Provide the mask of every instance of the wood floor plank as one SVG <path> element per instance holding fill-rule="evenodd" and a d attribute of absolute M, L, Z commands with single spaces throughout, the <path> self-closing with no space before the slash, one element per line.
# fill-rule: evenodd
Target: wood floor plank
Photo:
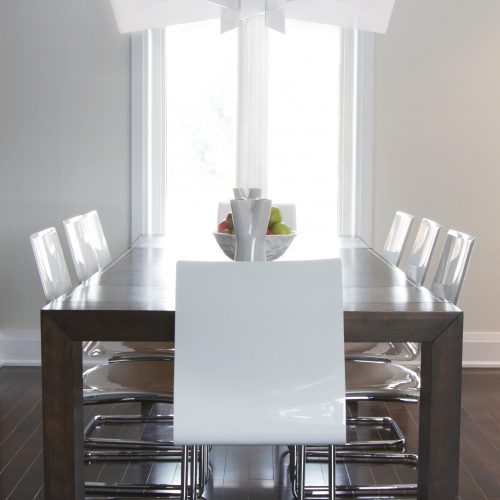
<path fill-rule="evenodd" d="M 33 478 L 24 476 L 26 471 L 33 463 L 41 453 L 42 449 L 42 427 L 41 420 L 39 424 L 24 444 L 14 455 L 0 474 L 0 499 L 7 499 L 13 491 L 19 485 L 19 481 L 24 477 L 29 481 L 33 481 Z M 39 482 L 39 477 L 35 479 Z"/>
<path fill-rule="evenodd" d="M 485 500 L 486 497 L 472 475 L 461 459 L 460 464 L 459 490 L 460 492 L 461 500 Z"/>
<path fill-rule="evenodd" d="M 35 498 L 42 487 L 43 483 L 43 453 L 41 449 L 32 464 L 28 467 L 20 478 L 16 486 L 6 500 L 23 500 Z"/>
<path fill-rule="evenodd" d="M 473 420 L 467 412 L 463 409 L 462 414 L 462 427 L 467 440 L 481 458 L 487 471 L 498 481 L 498 490 L 500 493 L 500 453 L 497 447 L 495 446 L 484 432 L 483 427 Z"/>
<path fill-rule="evenodd" d="M 465 465 L 473 476 L 475 481 L 486 496 L 490 496 L 498 494 L 500 491 L 500 486 L 498 482 L 492 474 L 480 455 L 465 435 L 462 435 L 461 444 L 461 457 Z"/>
<path fill-rule="evenodd" d="M 0 447 L 0 478 L 17 453 L 19 453 L 34 433 L 36 429 L 41 429 L 42 408 L 40 400 L 39 403 L 26 415 L 20 421 L 13 431 L 9 434 Z"/>

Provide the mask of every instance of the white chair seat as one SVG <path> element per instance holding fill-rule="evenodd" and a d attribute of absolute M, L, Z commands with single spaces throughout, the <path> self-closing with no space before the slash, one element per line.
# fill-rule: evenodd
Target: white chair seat
<path fill-rule="evenodd" d="M 418 346 L 414 343 L 393 343 L 389 342 L 373 343 L 365 343 L 345 342 L 345 353 L 347 358 L 358 357 L 378 357 L 399 362 L 411 361 L 417 357 L 419 350 Z"/>
<path fill-rule="evenodd" d="M 132 360 L 137 358 L 162 359 L 165 355 L 173 356 L 175 351 L 173 342 L 130 342 L 108 341 L 99 341 L 97 342 L 90 342 L 85 351 L 85 355 L 90 359 L 102 359 L 116 361 L 123 360 Z"/>
<path fill-rule="evenodd" d="M 173 362 L 165 361 L 127 361 L 92 367 L 83 373 L 83 395 L 85 404 L 102 403 L 106 401 L 118 401 L 122 399 L 145 401 L 152 401 L 173 403 Z"/>
<path fill-rule="evenodd" d="M 420 368 L 416 366 L 411 368 L 403 365 L 396 364 L 386 360 L 372 360 L 368 361 L 352 360 L 347 360 L 345 365 L 346 371 L 346 395 L 347 399 L 368 399 L 387 400 L 402 399 L 411 402 L 416 402 L 418 399 L 421 385 L 420 374 Z"/>

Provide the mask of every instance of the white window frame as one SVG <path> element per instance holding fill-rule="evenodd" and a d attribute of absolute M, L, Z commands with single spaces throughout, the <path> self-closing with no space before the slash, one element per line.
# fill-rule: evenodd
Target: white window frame
<path fill-rule="evenodd" d="M 166 187 L 166 111 L 164 91 L 165 81 L 165 66 L 164 62 L 165 36 L 162 29 L 132 35 L 131 44 L 131 241 L 135 240 L 142 235 L 163 235 L 164 223 Z M 339 204 L 338 208 L 339 236 L 358 235 L 368 244 L 372 245 L 373 167 L 373 96 L 374 62 L 374 34 L 342 30 L 342 55 L 339 141 Z"/>

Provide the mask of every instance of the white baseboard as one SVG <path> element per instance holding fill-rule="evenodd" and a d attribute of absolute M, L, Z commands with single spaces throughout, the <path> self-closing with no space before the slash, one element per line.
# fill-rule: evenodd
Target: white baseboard
<path fill-rule="evenodd" d="M 40 335 L 40 331 L 12 331 L 8 332 L 0 330 L 0 366 L 41 366 L 41 356 Z M 84 367 L 107 363 L 107 357 L 92 356 L 92 358 L 88 357 L 84 358 L 83 363 Z"/>
<path fill-rule="evenodd" d="M 4 331 L 0 330 L 0 366 L 40 366 L 41 362 L 40 337 L 40 332 L 35 330 L 29 331 Z"/>
<path fill-rule="evenodd" d="M 473 367 L 482 368 L 500 368 L 500 332 L 464 332 L 463 359 L 463 366 L 473 368 Z"/>
<path fill-rule="evenodd" d="M 40 366 L 40 335 L 39 331 L 11 331 L 9 332 L 0 330 L 0 366 Z M 500 368 L 500 332 L 464 332 L 463 363 L 463 367 L 492 368 Z"/>

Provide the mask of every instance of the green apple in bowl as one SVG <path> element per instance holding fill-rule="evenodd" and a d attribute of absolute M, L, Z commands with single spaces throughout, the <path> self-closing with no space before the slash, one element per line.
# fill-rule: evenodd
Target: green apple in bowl
<path fill-rule="evenodd" d="M 282 222 L 282 217 L 281 210 L 277 207 L 273 206 L 270 212 L 270 216 L 268 226 L 271 229 L 273 225 L 277 224 Z"/>
<path fill-rule="evenodd" d="M 282 222 L 278 222 L 274 224 L 273 224 L 270 229 L 273 235 L 290 235 L 292 232 L 290 228 L 287 224 L 285 224 Z"/>
<path fill-rule="evenodd" d="M 226 217 L 226 221 L 228 228 L 231 231 L 231 235 L 233 233 L 234 229 L 234 227 L 233 216 L 231 212 L 229 212 Z"/>

